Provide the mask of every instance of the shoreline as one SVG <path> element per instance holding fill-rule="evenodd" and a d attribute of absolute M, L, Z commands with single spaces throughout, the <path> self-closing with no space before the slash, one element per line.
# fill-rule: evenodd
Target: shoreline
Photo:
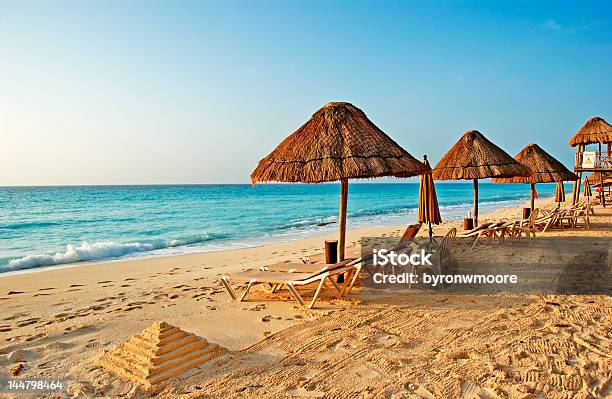
<path fill-rule="evenodd" d="M 144 261 L 152 259 L 160 259 L 171 258 L 209 253 L 215 253 L 229 251 L 236 251 L 253 248 L 258 248 L 278 244 L 296 242 L 325 237 L 332 239 L 336 234 L 333 229 L 319 232 L 314 231 L 307 231 L 296 233 L 296 238 L 273 240 L 273 241 L 248 244 L 233 248 L 231 246 L 236 244 L 228 243 L 227 248 L 211 249 L 207 249 L 204 247 L 192 251 L 188 250 L 189 246 L 182 246 L 162 248 L 149 251 L 135 252 L 123 256 L 112 258 L 105 258 L 41 266 L 37 266 L 8 271 L 0 272 L 0 279 L 11 276 L 52 271 L 62 269 L 91 266 L 96 266 L 102 264 L 111 264 L 119 262 L 129 262 Z M 415 220 L 402 225 L 388 224 L 373 224 L 369 226 L 359 226 L 346 231 L 351 231 L 368 230 L 374 228 L 383 228 L 388 229 L 401 227 L 417 221 Z M 489 210 L 485 213 L 480 215 L 481 219 L 489 217 L 505 209 L 514 209 L 520 207 L 519 205 L 509 206 L 505 206 L 504 201 L 500 201 L 501 206 Z M 182 253 L 170 254 L 155 254 L 150 252 L 168 250 L 174 248 L 183 249 Z M 451 223 L 458 223 L 462 219 L 452 219 L 443 221 L 444 225 Z M 539 201 L 548 202 L 554 197 L 551 196 L 539 198 Z M 338 222 L 331 222 L 327 226 L 335 224 Z M 522 203 L 525 200 L 515 200 Z M 494 204 L 498 202 L 491 202 L 487 204 Z M 469 208 L 469 204 L 464 206 Z M 143 254 L 139 256 L 133 254 Z"/>

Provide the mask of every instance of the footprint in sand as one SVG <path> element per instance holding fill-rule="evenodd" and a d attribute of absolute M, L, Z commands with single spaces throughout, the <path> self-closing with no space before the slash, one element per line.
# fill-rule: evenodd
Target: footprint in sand
<path fill-rule="evenodd" d="M 56 351 L 65 350 L 69 348 L 74 346 L 74 344 L 60 341 L 56 341 L 58 342 L 53 342 L 48 344 L 43 347 L 43 351 Z"/>
<path fill-rule="evenodd" d="M 33 297 L 44 296 L 48 296 L 52 294 L 46 293 L 36 293 L 38 294 L 34 294 Z"/>
<path fill-rule="evenodd" d="M 113 281 L 107 280 L 103 281 L 97 282 L 97 284 L 103 284 L 110 283 Z"/>
<path fill-rule="evenodd" d="M 101 346 L 102 346 L 106 345 L 97 339 L 91 339 L 83 346 L 86 348 L 97 348 Z"/>
<path fill-rule="evenodd" d="M 46 333 L 41 333 L 36 335 L 30 336 L 28 336 L 24 339 L 28 342 L 30 342 L 47 336 L 47 334 Z"/>
<path fill-rule="evenodd" d="M 14 291 L 10 290 L 12 291 L 8 291 L 7 295 L 13 295 L 22 294 L 25 292 L 21 291 Z"/>
<path fill-rule="evenodd" d="M 28 319 L 17 324 L 18 327 L 24 327 L 33 324 L 38 323 L 36 322 L 40 321 L 40 318 L 30 318 L 32 319 Z"/>
<path fill-rule="evenodd" d="M 83 287 L 83 285 L 79 284 L 73 284 L 69 286 L 69 288 L 78 287 Z"/>

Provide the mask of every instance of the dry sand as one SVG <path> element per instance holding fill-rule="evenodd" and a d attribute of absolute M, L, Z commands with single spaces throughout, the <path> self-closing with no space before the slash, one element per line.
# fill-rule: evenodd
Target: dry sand
<path fill-rule="evenodd" d="M 249 302 L 233 302 L 218 284 L 219 275 L 280 261 L 297 261 L 303 256 L 320 257 L 324 236 L 309 239 L 245 249 L 83 265 L 35 272 L 0 276 L 0 371 L 7 375 L 20 363 L 23 368 L 18 377 L 70 380 L 67 396 L 140 397 L 146 395 L 139 387 L 104 371 L 95 364 L 102 353 L 156 322 L 165 321 L 228 348 L 231 352 L 188 373 L 183 380 L 170 384 L 159 397 L 221 397 L 436 398 L 612 398 L 612 302 L 609 295 L 541 295 L 503 294 L 471 296 L 417 292 L 387 293 L 361 289 L 346 300 L 328 299 L 320 302 L 318 310 L 302 310 L 286 295 L 271 297 L 257 291 Z M 553 252 L 570 238 L 582 238 L 581 248 L 598 252 L 612 247 L 612 210 L 598 210 L 590 228 L 545 233 L 542 246 Z M 405 226 L 351 230 L 347 242 L 355 244 L 361 236 L 397 236 Z M 515 217 L 521 209 L 511 208 L 481 216 L 481 220 Z M 436 227 L 436 234 L 444 234 L 450 222 Z M 549 199 L 538 206 L 551 206 Z"/>

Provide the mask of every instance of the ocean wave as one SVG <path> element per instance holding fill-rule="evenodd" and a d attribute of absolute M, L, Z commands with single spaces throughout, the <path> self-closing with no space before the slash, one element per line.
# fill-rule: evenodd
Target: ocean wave
<path fill-rule="evenodd" d="M 45 266 L 49 266 L 79 262 L 117 258 L 135 253 L 145 252 L 181 246 L 186 246 L 213 240 L 228 238 L 228 235 L 218 234 L 206 234 L 206 233 L 168 240 L 156 240 L 148 242 L 137 242 L 119 243 L 111 241 L 106 241 L 90 243 L 85 241 L 78 245 L 67 244 L 65 252 L 58 252 L 54 254 L 39 254 L 29 255 L 9 260 L 7 264 L 0 267 L 0 271 L 13 271 Z"/>
<path fill-rule="evenodd" d="M 33 229 L 65 225 L 80 225 L 88 223 L 95 223 L 107 221 L 118 222 L 126 222 L 133 221 L 135 218 L 100 218 L 96 219 L 74 219 L 76 220 L 67 219 L 59 221 L 34 221 L 18 222 L 10 224 L 4 225 L 0 225 L 0 230 L 10 230 Z"/>

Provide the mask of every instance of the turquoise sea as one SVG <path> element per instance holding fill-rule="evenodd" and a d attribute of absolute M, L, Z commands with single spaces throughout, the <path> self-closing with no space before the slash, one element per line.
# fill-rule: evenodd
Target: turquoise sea
<path fill-rule="evenodd" d="M 221 185 L 105 186 L 31 187 L 0 187 L 0 272 L 4 272 L 85 261 L 132 257 L 155 256 L 253 246 L 273 242 L 291 240 L 336 231 L 340 184 L 313 185 L 299 184 Z M 348 228 L 376 225 L 398 225 L 416 222 L 419 183 L 357 183 L 349 185 Z M 479 187 L 481 213 L 494 208 L 519 205 L 529 198 L 529 185 L 481 183 Z M 471 207 L 473 195 L 471 183 L 435 183 L 444 220 L 463 218 Z M 541 197 L 554 195 L 555 185 L 539 184 L 537 189 Z"/>

